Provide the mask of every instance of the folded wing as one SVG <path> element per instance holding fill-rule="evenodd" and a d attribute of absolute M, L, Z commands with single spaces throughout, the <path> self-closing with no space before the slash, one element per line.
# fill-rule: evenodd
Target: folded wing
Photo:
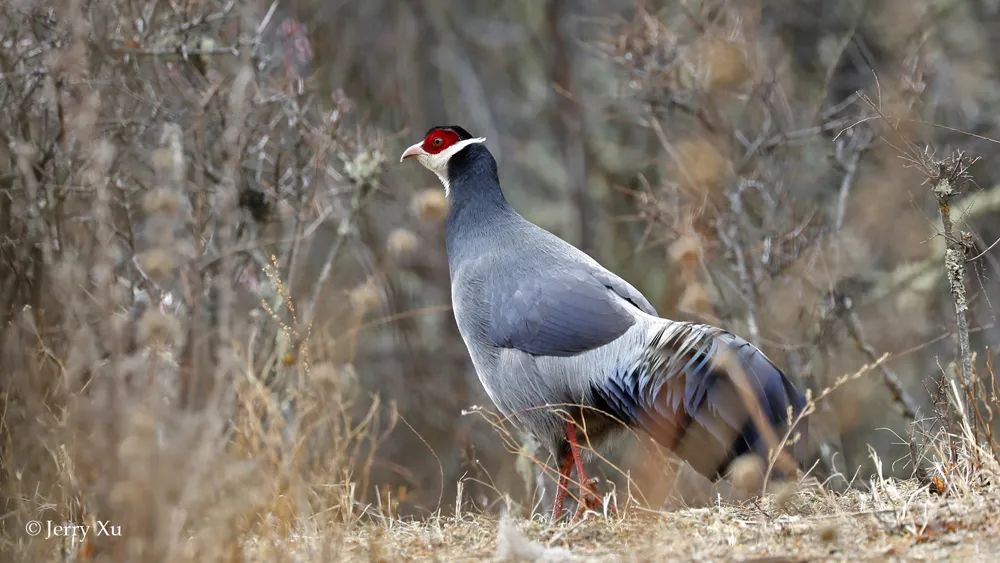
<path fill-rule="evenodd" d="M 619 337 L 635 323 L 635 315 L 628 309 L 636 308 L 655 315 L 655 310 L 637 290 L 610 272 L 598 270 L 586 264 L 575 264 L 571 267 L 556 269 L 540 275 L 524 276 L 492 288 L 490 302 L 492 307 L 488 329 L 488 336 L 494 346 L 517 349 L 536 356 L 572 356 L 607 344 Z"/>

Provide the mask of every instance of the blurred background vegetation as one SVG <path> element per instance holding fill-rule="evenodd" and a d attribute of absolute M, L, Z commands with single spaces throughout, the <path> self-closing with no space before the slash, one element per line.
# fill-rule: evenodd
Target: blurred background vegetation
<path fill-rule="evenodd" d="M 969 316 L 976 364 L 983 374 L 994 353 L 1000 251 L 989 246 L 1000 237 L 997 143 L 1000 100 L 1000 3 L 995 0 L 833 1 L 812 0 L 288 1 L 9 1 L 0 7 L 0 313 L 2 320 L 4 548 L 22 555 L 52 549 L 19 533 L 28 519 L 84 520 L 103 514 L 136 522 L 129 543 L 86 548 L 134 558 L 208 557 L 254 529 L 349 520 L 373 505 L 383 514 L 423 514 L 455 507 L 457 490 L 466 509 L 498 510 L 505 493 L 528 504 L 536 494 L 528 440 L 515 456 L 482 417 L 461 415 L 472 405 L 489 406 L 452 319 L 442 223 L 448 205 L 434 176 L 395 159 L 433 124 L 458 124 L 489 140 L 508 199 L 527 217 L 582 248 L 644 292 L 664 316 L 715 323 L 750 338 L 801 384 L 817 392 L 888 351 L 882 368 L 845 385 L 820 406 L 812 424 L 819 475 L 867 470 L 870 444 L 900 477 L 911 476 L 956 354 L 953 304 L 943 266 L 945 244 L 925 165 L 960 149 L 981 157 L 951 210 L 958 229 L 967 231 Z M 622 447 L 614 459 L 653 486 L 665 478 L 636 445 Z"/>

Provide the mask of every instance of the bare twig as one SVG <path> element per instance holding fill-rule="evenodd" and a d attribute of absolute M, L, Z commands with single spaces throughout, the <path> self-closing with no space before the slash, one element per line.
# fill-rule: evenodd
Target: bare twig
<path fill-rule="evenodd" d="M 989 252 L 1000 243 L 1000 238 L 995 241 L 984 250 L 975 256 L 966 260 L 966 263 L 972 262 L 987 254 Z"/>
<path fill-rule="evenodd" d="M 888 389 L 906 417 L 912 421 L 916 419 L 918 410 L 916 402 L 905 390 L 898 375 L 884 363 L 878 363 L 877 366 Z M 873 347 L 865 339 L 861 323 L 853 310 L 849 310 L 843 317 L 849 332 L 856 345 L 873 364 L 879 359 Z"/>
<path fill-rule="evenodd" d="M 835 230 L 839 231 L 843 226 L 846 216 L 848 199 L 855 180 L 858 167 L 861 157 L 869 147 L 872 137 L 869 130 L 858 132 L 853 131 L 848 141 L 837 141 L 835 155 L 844 172 L 839 189 L 835 220 Z"/>
<path fill-rule="evenodd" d="M 333 270 L 333 266 L 345 241 L 350 235 L 353 229 L 354 220 L 370 194 L 373 190 L 364 185 L 354 193 L 351 200 L 349 211 L 338 229 L 337 236 L 324 259 L 322 268 L 309 297 L 303 319 L 304 323 L 308 326 L 313 321 L 318 300 Z"/>

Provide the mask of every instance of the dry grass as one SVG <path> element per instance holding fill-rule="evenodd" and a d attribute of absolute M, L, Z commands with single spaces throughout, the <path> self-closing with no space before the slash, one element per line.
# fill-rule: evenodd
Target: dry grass
<path fill-rule="evenodd" d="M 275 19 L 274 7 L 208 1 L 194 9 L 150 10 L 123 3 L 68 2 L 0 4 L 5 37 L 0 88 L 0 167 L 3 264 L 2 343 L 3 366 L 0 457 L 0 559 L 217 560 L 238 557 L 242 541 L 265 530 L 291 530 L 303 514 L 325 523 L 352 519 L 358 489 L 366 491 L 375 449 L 394 422 L 394 409 L 361 390 L 352 362 L 356 340 L 347 336 L 362 324 L 371 299 L 324 307 L 326 317 L 343 319 L 336 334 L 313 335 L 313 319 L 343 240 L 355 234 L 355 217 L 379 182 L 383 160 L 378 140 L 349 120 L 349 104 L 338 95 L 320 100 L 297 73 L 297 59 L 309 56 L 309 42 L 294 18 Z M 92 527 L 89 537 L 49 537 L 48 524 Z M 332 244 L 311 237 L 317 227 L 330 219 L 342 225 Z M 309 278 L 312 298 L 294 301 L 290 283 Z M 120 535 L 97 535 L 98 522 L 117 527 Z M 325 252 L 324 262 L 304 263 L 314 247 Z M 30 534 L 38 521 L 47 529 Z"/>
<path fill-rule="evenodd" d="M 356 525 L 338 534 L 333 541 L 327 533 L 299 533 L 279 545 L 264 541 L 252 541 L 247 552 L 271 560 L 318 560 L 323 546 L 342 560 L 478 560 L 495 558 L 509 560 L 806 560 L 874 558 L 975 560 L 991 555 L 1000 545 L 1000 522 L 993 516 L 1000 507 L 1000 498 L 995 494 L 978 493 L 954 497 L 936 495 L 910 481 L 887 480 L 876 484 L 874 491 L 832 495 L 813 488 L 786 495 L 770 496 L 746 505 L 722 505 L 665 512 L 634 510 L 609 519 L 591 515 L 577 523 L 552 526 L 543 519 L 500 518 L 480 515 Z"/>

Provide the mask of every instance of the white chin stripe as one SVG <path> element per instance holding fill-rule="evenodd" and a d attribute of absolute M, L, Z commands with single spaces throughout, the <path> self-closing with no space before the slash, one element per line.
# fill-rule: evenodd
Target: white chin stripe
<path fill-rule="evenodd" d="M 453 156 L 470 144 L 486 142 L 486 138 L 473 138 L 461 141 L 436 154 L 423 154 L 418 156 L 418 160 L 422 165 L 436 174 L 442 183 L 445 189 L 446 195 L 449 194 L 449 181 L 447 175 L 447 165 L 452 156 Z"/>

